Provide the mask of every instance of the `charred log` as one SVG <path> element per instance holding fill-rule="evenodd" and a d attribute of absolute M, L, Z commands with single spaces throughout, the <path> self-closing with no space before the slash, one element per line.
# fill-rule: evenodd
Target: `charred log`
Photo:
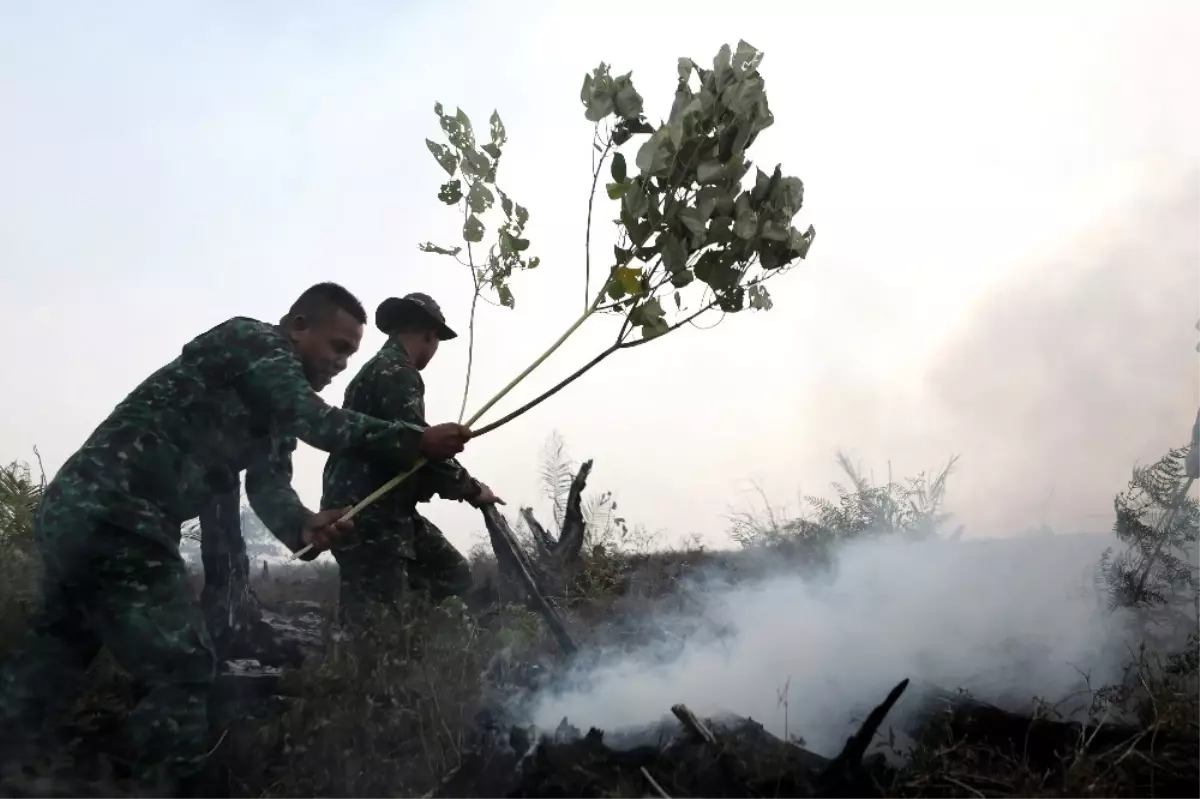
<path fill-rule="evenodd" d="M 556 542 L 534 516 L 532 508 L 527 507 L 521 509 L 521 514 L 529 528 L 540 557 L 546 560 L 551 558 L 556 546 Z"/>
<path fill-rule="evenodd" d="M 553 606 L 546 600 L 544 591 L 537 578 L 538 571 L 521 548 L 504 516 L 492 505 L 486 505 L 482 510 L 487 530 L 501 572 L 515 576 L 523 586 L 531 604 L 544 618 L 564 653 L 569 656 L 577 653 L 577 647 L 567 631 L 565 624 Z"/>
<path fill-rule="evenodd" d="M 586 536 L 587 523 L 583 513 L 583 495 L 594 462 L 589 459 L 583 463 L 572 480 L 565 505 L 561 528 L 557 539 L 536 519 L 531 508 L 521 508 L 521 514 L 530 530 L 540 557 L 557 568 L 577 562 L 581 556 Z"/>
<path fill-rule="evenodd" d="M 265 624 L 257 597 L 250 585 L 248 557 L 241 527 L 240 487 L 214 494 L 200 512 L 201 550 L 204 579 L 201 600 L 207 625 L 218 654 L 222 659 L 248 657 Z"/>
<path fill-rule="evenodd" d="M 586 525 L 582 509 L 582 498 L 593 463 L 590 459 L 582 464 L 572 481 L 565 508 L 563 523 L 555 553 L 556 557 L 563 563 L 574 562 L 580 558 L 585 537 Z"/>
<path fill-rule="evenodd" d="M 659 725 L 607 734 L 595 728 L 583 733 L 566 720 L 532 744 L 525 730 L 515 731 L 498 751 L 474 751 L 436 793 L 440 796 L 600 797 L 637 795 L 740 797 L 789 796 L 880 796 L 892 773 L 885 764 L 848 766 L 857 758 L 852 750 L 842 761 L 846 768 L 798 745 L 778 739 L 753 720 L 731 716 L 702 720 L 681 704 L 671 708 L 679 723 L 669 718 Z M 853 742 L 875 729 L 902 689 L 898 687 L 868 720 Z"/>
<path fill-rule="evenodd" d="M 301 630 L 283 621 L 282 617 L 264 609 L 250 584 L 250 567 L 241 524 L 240 489 L 235 488 L 213 494 L 200 513 L 201 554 L 204 573 L 204 584 L 200 599 L 206 622 L 220 660 L 255 660 L 265 665 L 278 666 L 299 663 L 306 653 L 319 645 L 319 637 L 309 630 Z"/>

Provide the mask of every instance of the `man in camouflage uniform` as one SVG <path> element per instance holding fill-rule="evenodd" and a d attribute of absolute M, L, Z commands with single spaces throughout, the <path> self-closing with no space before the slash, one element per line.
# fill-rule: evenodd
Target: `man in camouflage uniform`
<path fill-rule="evenodd" d="M 126 397 L 67 461 L 47 487 L 37 520 L 37 543 L 44 561 L 42 604 L 25 649 L 7 665 L 0 680 L 0 764 L 16 742 L 33 738 L 53 708 L 74 694 L 87 667 L 104 645 L 145 692 L 128 721 L 140 761 L 137 775 L 161 792 L 194 790 L 210 743 L 206 703 L 216 670 L 214 651 L 179 551 L 181 522 L 196 516 L 205 498 L 238 485 L 239 473 L 246 469 L 246 490 L 253 509 L 275 536 L 294 551 L 313 543 L 310 559 L 350 526 L 337 523 L 345 507 L 314 514 L 305 508 L 292 488 L 292 455 L 298 439 L 326 452 L 356 449 L 398 470 L 411 466 L 420 455 L 438 460 L 461 452 L 470 432 L 460 425 L 422 426 L 382 420 L 328 406 L 317 396 L 358 349 L 366 316 L 360 303 L 340 285 L 320 284 L 304 292 L 278 326 L 237 316 L 186 343 L 180 356 L 151 375 Z"/>
<path fill-rule="evenodd" d="M 468 591 L 471 583 L 470 565 L 436 527 L 417 512 L 416 504 L 430 500 L 435 493 L 446 499 L 466 501 L 477 507 L 501 501 L 487 486 L 473 479 L 457 460 L 449 459 L 425 466 L 356 517 L 354 542 L 342 541 L 332 548 L 340 573 L 340 605 L 343 621 L 362 626 L 373 603 L 400 610 L 407 590 L 424 591 L 433 602 Z M 455 338 L 435 300 L 423 294 L 411 294 L 403 298 L 388 298 L 377 308 L 376 325 L 390 339 L 350 382 L 342 407 L 381 418 L 420 426 L 424 424 L 424 384 L 420 373 L 437 352 L 440 341 Z M 340 507 L 375 490 L 397 474 L 395 464 L 367 453 L 340 452 L 329 455 L 324 472 L 323 508 Z"/>

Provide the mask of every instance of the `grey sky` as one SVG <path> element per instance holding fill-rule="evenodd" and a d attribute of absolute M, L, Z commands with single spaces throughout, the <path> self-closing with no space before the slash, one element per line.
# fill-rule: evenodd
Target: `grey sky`
<path fill-rule="evenodd" d="M 433 102 L 462 106 L 479 123 L 497 107 L 511 136 L 500 176 L 511 195 L 530 208 L 532 245 L 544 266 L 516 283 L 517 311 L 483 310 L 471 410 L 541 352 L 581 310 L 583 229 L 591 137 L 577 98 L 582 75 L 603 60 L 632 73 L 653 118 L 667 113 L 679 55 L 708 61 L 723 42 L 744 38 L 767 53 L 763 67 L 776 124 L 753 148 L 762 166 L 779 162 L 806 181 L 804 221 L 819 231 L 808 263 L 776 286 L 774 311 L 729 318 L 713 331 L 688 330 L 617 357 L 530 415 L 471 445 L 464 461 L 513 505 L 534 500 L 540 445 L 557 428 L 575 456 L 596 458 L 595 487 L 616 491 L 626 517 L 677 537 L 696 531 L 719 541 L 728 507 L 745 502 L 753 479 L 780 503 L 835 479 L 833 451 L 841 445 L 882 477 L 889 459 L 898 475 L 935 466 L 956 451 L 964 457 L 950 497 L 972 532 L 1000 533 L 1046 520 L 1070 530 L 1107 511 L 1130 466 L 1185 440 L 1195 413 L 1200 211 L 1199 16 L 1193 2 L 1042 4 L 972 3 L 973 14 L 953 13 L 951 4 L 815 2 L 638 2 L 589 7 L 565 3 L 5 2 L 0 15 L 0 260 L 8 378 L 0 395 L 0 458 L 26 458 L 36 443 L 53 471 L 138 380 L 175 355 L 188 338 L 235 313 L 275 320 L 303 287 L 326 278 L 345 283 L 371 309 L 386 296 L 420 290 L 436 295 L 457 327 L 465 328 L 468 275 L 415 245 L 456 238 L 455 215 L 434 200 L 440 172 L 421 141 L 437 133 Z M 466 340 L 459 339 L 426 372 L 430 421 L 453 419 L 462 387 Z M 509 408 L 570 371 L 614 333 L 606 319 L 592 324 L 505 403 Z M 477 525 L 469 508 L 436 502 L 430 514 L 462 546 Z M 305 500 L 317 502 L 323 455 L 301 447 L 295 483 Z M 352 373 L 383 339 L 370 331 Z M 340 403 L 345 378 L 323 394 Z"/>

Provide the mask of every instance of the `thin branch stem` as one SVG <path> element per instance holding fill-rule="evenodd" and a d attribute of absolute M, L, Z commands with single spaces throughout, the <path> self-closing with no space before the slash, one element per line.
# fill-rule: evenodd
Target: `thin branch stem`
<path fill-rule="evenodd" d="M 477 307 L 481 292 L 481 283 L 477 269 L 474 264 L 472 245 L 468 240 L 466 246 L 468 257 L 467 265 L 470 270 L 474 289 L 469 316 L 467 364 L 462 397 L 458 419 L 460 424 L 464 415 L 470 387 L 473 365 L 473 354 L 475 334 L 475 321 Z M 464 226 L 470 215 L 470 204 L 464 197 L 463 204 Z M 468 193 L 472 184 L 467 179 Z"/>
<path fill-rule="evenodd" d="M 593 179 L 589 196 L 585 238 L 585 309 L 590 301 L 590 274 L 591 270 L 590 251 L 590 242 L 592 226 L 594 202 L 599 176 L 609 152 L 614 144 L 610 135 L 603 151 L 598 164 L 594 164 L 593 173 Z"/>
<path fill-rule="evenodd" d="M 644 338 L 633 341 L 622 341 L 629 327 L 629 318 L 626 318 L 617 342 L 601 352 L 587 363 L 547 391 L 496 421 L 473 431 L 473 438 L 486 434 L 519 417 L 551 397 L 582 376 L 617 351 L 639 346 L 649 341 L 659 339 L 688 323 L 716 305 L 715 300 L 706 306 L 672 325 L 662 333 L 651 338 Z"/>

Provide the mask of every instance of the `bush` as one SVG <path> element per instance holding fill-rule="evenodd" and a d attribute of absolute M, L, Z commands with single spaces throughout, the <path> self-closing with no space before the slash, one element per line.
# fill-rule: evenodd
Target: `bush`
<path fill-rule="evenodd" d="M 45 484 L 44 475 L 36 479 L 29 464 L 14 460 L 0 469 L 0 586 L 4 587 L 0 595 L 0 658 L 5 657 L 15 646 L 26 626 L 26 621 L 36 601 L 37 580 L 40 570 L 40 560 L 37 555 L 34 541 L 35 515 Z"/>

